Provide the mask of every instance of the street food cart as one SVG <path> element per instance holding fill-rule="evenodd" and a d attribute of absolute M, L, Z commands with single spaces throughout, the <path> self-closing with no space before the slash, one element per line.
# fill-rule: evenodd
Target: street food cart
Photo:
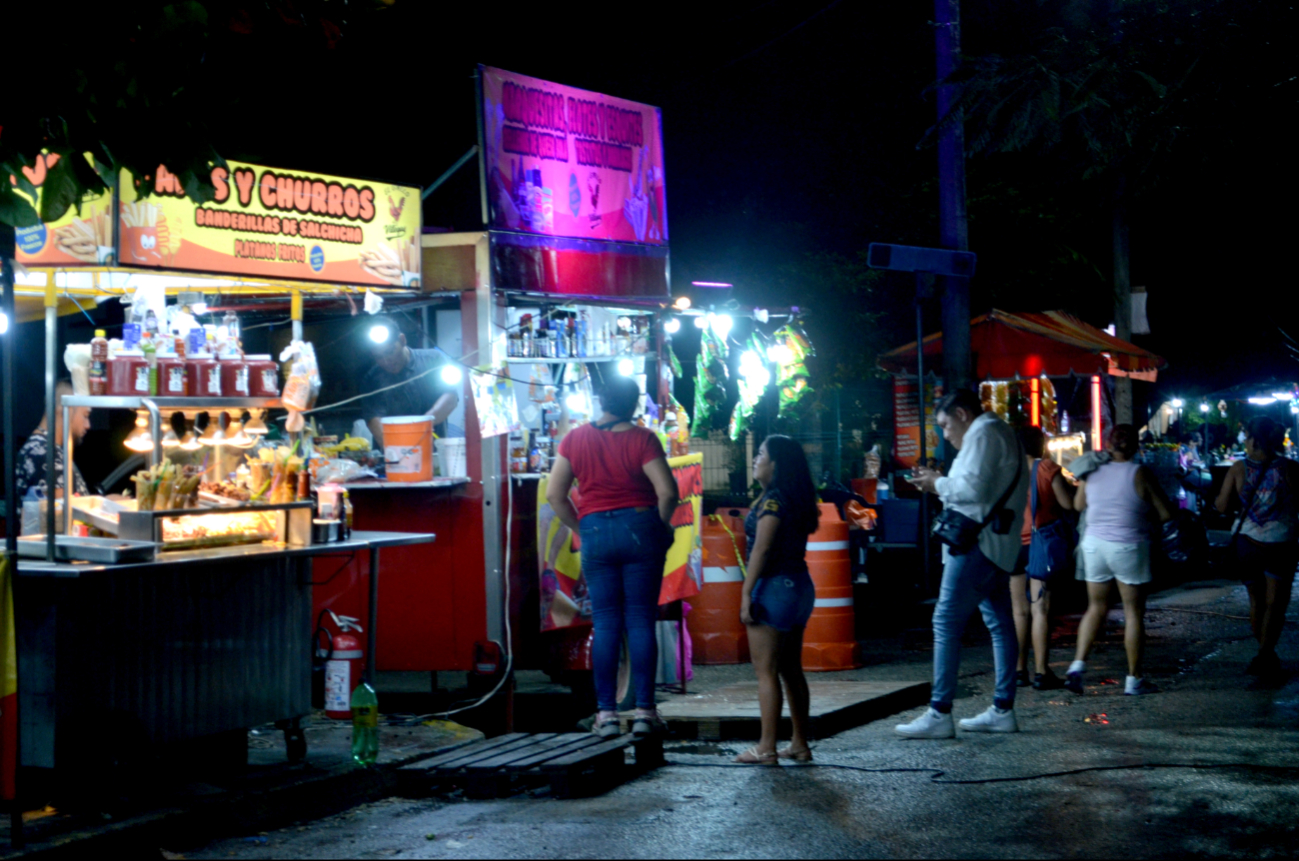
<path fill-rule="evenodd" d="M 379 608 L 378 669 L 384 670 L 473 672 L 502 682 L 512 667 L 587 667 L 589 626 L 582 627 L 580 607 L 565 615 L 561 633 L 542 636 L 552 614 L 542 604 L 537 533 L 538 490 L 562 435 L 574 424 L 593 418 L 592 394 L 606 374 L 628 374 L 640 380 L 649 422 L 660 428 L 674 420 L 662 320 L 669 303 L 667 226 L 659 109 L 491 68 L 480 68 L 478 82 L 480 119 L 478 155 L 485 231 L 425 234 L 422 238 L 422 288 L 436 322 L 438 347 L 467 368 L 462 393 L 464 440 L 463 474 L 424 483 L 365 482 L 348 486 L 356 501 L 356 527 L 437 532 L 439 560 L 431 565 L 419 548 L 385 554 L 382 575 L 385 599 Z M 317 590 L 317 608 L 361 616 L 365 600 L 359 569 L 350 569 Z"/>
<path fill-rule="evenodd" d="M 290 423 L 310 402 L 301 337 L 302 308 L 354 302 L 349 294 L 402 298 L 418 291 L 420 218 L 417 188 L 286 171 L 233 162 L 212 169 L 216 199 L 197 205 L 164 166 L 138 182 L 125 172 L 110 191 L 51 223 L 17 230 L 17 273 L 5 262 L 5 313 L 17 322 L 34 303 L 45 315 L 45 416 L 53 437 L 59 352 L 57 315 L 88 312 L 102 302 L 129 299 L 148 306 L 152 330 L 122 332 L 127 340 L 92 344 L 87 379 L 71 374 L 78 393 L 62 398 L 66 487 L 72 487 L 73 445 L 68 412 L 80 408 L 137 411 L 139 418 L 127 445 L 148 456 L 134 499 L 91 497 L 44 503 L 36 535 L 17 536 L 14 467 L 13 376 L 19 326 L 5 334 L 6 557 L 4 590 L 15 610 L 0 645 L 10 672 L 18 670 L 17 708 L 3 707 L 0 756 L 3 794 L 12 799 L 16 761 L 31 775 L 93 772 L 110 761 L 138 767 L 159 744 L 227 738 L 229 755 L 245 750 L 248 727 L 275 721 L 285 730 L 291 759 L 300 759 L 307 748 L 298 721 L 310 712 L 313 557 L 340 556 L 368 561 L 369 594 L 376 594 L 380 548 L 429 543 L 434 534 L 357 529 L 340 541 L 337 516 L 324 518 L 292 471 L 306 472 L 297 454 L 303 435 L 289 432 L 289 456 L 260 459 L 267 478 L 255 493 L 227 472 L 288 407 Z M 204 305 L 218 306 L 232 298 L 282 298 L 292 317 L 294 363 L 283 379 L 277 362 L 243 353 L 244 340 L 230 323 L 201 325 Z M 56 488 L 55 458 L 46 457 L 45 487 Z M 141 336 L 148 359 L 139 359 L 128 340 Z M 183 319 L 192 325 L 173 339 L 169 324 Z M 208 353 L 218 328 L 220 354 Z M 369 671 L 373 677 L 373 615 Z"/>

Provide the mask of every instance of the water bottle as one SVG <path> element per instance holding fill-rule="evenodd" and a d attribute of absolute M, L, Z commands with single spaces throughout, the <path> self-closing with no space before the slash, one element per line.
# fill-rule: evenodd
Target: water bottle
<path fill-rule="evenodd" d="M 374 764 L 378 753 L 378 706 L 375 690 L 369 683 L 364 681 L 353 690 L 350 702 L 353 723 L 352 738 L 352 757 L 359 765 L 368 766 Z"/>

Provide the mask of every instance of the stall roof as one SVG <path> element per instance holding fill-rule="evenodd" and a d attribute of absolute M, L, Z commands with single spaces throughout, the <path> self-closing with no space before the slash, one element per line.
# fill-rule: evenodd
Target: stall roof
<path fill-rule="evenodd" d="M 979 379 L 1005 379 L 1021 377 L 1108 373 L 1139 375 L 1152 381 L 1157 370 L 1166 366 L 1166 359 L 1108 334 L 1062 311 L 1011 313 L 995 309 L 971 320 L 971 349 L 975 376 Z M 915 373 L 917 345 L 913 342 L 880 355 L 878 363 L 882 369 L 895 373 Z M 942 356 L 942 331 L 923 338 L 925 362 L 936 361 Z"/>

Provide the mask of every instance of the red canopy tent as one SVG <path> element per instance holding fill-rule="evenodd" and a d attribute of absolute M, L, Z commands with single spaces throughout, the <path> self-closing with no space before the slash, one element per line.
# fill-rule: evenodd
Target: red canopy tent
<path fill-rule="evenodd" d="M 1114 374 L 1154 382 L 1158 369 L 1166 366 L 1166 359 L 1108 334 L 1062 311 L 1011 313 L 995 309 L 971 320 L 971 349 L 974 374 L 977 379 L 1008 379 L 1020 377 Z M 894 373 L 916 373 L 916 343 L 912 342 L 879 356 L 879 367 Z M 942 332 L 924 337 L 923 348 L 927 367 L 938 367 L 937 359 L 942 355 Z"/>

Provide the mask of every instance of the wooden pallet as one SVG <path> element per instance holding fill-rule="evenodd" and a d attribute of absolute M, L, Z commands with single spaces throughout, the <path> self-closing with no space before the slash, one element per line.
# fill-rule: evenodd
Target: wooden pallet
<path fill-rule="evenodd" d="M 503 797 L 539 785 L 549 785 L 554 797 L 572 797 L 603 792 L 663 762 L 662 741 L 658 738 L 637 741 L 627 734 L 605 741 L 590 733 L 512 733 L 472 743 L 429 760 L 410 764 L 398 770 L 401 791 L 408 795 L 422 795 L 452 786 L 462 786 L 467 796 L 477 798 Z M 625 752 L 630 745 L 635 751 L 635 764 L 627 764 Z"/>

